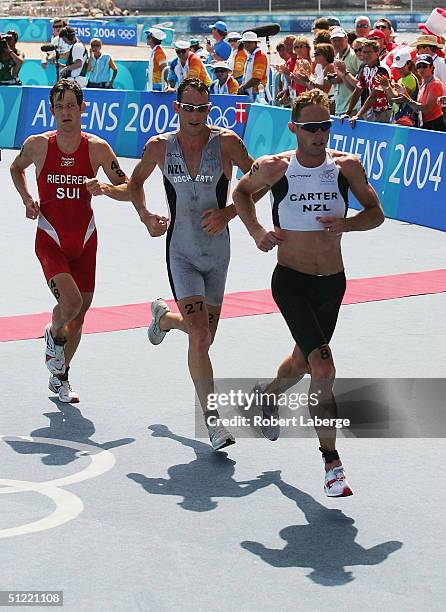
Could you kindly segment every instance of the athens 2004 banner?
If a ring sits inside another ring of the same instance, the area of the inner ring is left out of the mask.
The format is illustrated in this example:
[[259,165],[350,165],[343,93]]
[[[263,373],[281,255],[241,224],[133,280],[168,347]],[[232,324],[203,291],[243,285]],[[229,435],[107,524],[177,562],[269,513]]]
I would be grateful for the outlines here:
[[[177,127],[178,118],[173,109],[174,94],[108,90],[104,91],[86,89],[85,94],[87,108],[83,116],[82,129],[95,134],[107,140],[119,156],[136,157],[140,156],[143,146],[151,136],[167,131],[174,131]],[[0,146],[20,148],[24,140],[30,135],[54,129],[54,121],[49,108],[49,88],[20,88],[14,87],[0,92],[0,133]],[[234,130],[238,135],[243,136],[246,116],[244,97],[225,95],[210,96],[213,104],[210,115],[210,123],[215,126]]]

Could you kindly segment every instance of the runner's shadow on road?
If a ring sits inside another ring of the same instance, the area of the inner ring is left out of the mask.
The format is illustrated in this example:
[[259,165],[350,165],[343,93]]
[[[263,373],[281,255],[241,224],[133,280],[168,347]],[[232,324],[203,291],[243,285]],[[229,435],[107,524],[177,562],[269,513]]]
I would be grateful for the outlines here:
[[364,565],[376,565],[385,561],[389,555],[402,547],[402,541],[388,541],[366,549],[355,541],[358,531],[354,526],[354,520],[338,509],[329,509],[318,502],[308,494],[282,481],[280,474],[275,472],[272,481],[283,495],[295,503],[303,513],[308,524],[304,525],[294,525],[286,527],[279,532],[280,537],[287,543],[283,549],[268,548],[259,542],[245,541],[241,543],[242,547],[273,567],[293,567],[312,568],[311,573],[307,575],[314,583],[325,586],[337,586],[349,583],[355,579],[352,571],[346,571],[345,567]]
[[[49,426],[32,431],[29,436],[36,437],[41,437],[78,442],[107,450],[134,442],[134,438],[124,438],[103,443],[99,443],[91,439],[96,432],[94,423],[82,415],[81,411],[72,404],[64,403],[52,398],[50,398],[57,407],[59,411],[51,413],[43,413],[50,421]],[[23,454],[43,454],[41,461],[46,465],[66,465],[76,460],[82,455],[83,451],[47,443],[14,441],[11,440],[7,442],[15,452]]]
[[229,497],[236,498],[246,496],[270,484],[271,478],[263,474],[252,480],[238,482],[233,478],[235,471],[235,461],[228,458],[227,453],[214,451],[209,444],[175,434],[164,425],[151,425],[148,429],[152,431],[152,437],[166,437],[192,449],[197,457],[189,463],[175,465],[168,468],[168,478],[155,478],[136,473],[128,473],[127,477],[139,484],[150,494],[178,496],[183,497],[182,501],[178,503],[184,509],[196,512],[205,512],[215,509],[219,503],[214,499]]

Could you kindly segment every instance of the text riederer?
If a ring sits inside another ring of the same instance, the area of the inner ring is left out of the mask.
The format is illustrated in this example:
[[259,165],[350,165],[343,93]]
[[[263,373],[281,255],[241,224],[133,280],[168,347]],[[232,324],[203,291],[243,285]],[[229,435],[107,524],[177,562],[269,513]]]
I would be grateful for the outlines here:
[[227,393],[212,393],[208,395],[207,406],[209,410],[214,410],[220,407],[225,407],[229,406],[238,407],[242,407],[246,410],[250,410],[252,406],[262,403],[268,403],[273,404],[279,407],[286,407],[292,410],[296,410],[303,406],[318,406],[318,393],[312,393],[309,395],[306,393],[291,393],[287,395],[283,393],[278,394],[261,392],[258,391],[246,393],[241,390],[236,391],[232,390]]

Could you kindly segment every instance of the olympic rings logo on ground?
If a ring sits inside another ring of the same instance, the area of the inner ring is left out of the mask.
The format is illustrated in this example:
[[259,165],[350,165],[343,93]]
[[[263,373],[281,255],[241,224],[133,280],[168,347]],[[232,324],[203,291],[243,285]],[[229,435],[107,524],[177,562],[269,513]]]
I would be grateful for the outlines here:
[[83,502],[77,495],[62,488],[77,483],[99,476],[107,472],[115,465],[116,459],[110,451],[96,446],[75,442],[50,438],[25,436],[0,435],[0,440],[7,442],[29,442],[69,448],[80,451],[80,456],[89,456],[90,464],[79,472],[60,478],[41,482],[6,479],[0,477],[0,494],[7,494],[35,492],[45,496],[54,502],[56,509],[48,516],[39,520],[14,527],[0,529],[0,539],[44,531],[64,524],[76,518],[84,508]]
[[117,30],[117,32],[118,36],[124,39],[131,39],[136,37],[136,31],[134,30],[126,29],[122,29],[122,28]]
[[235,107],[227,107],[224,111],[218,106],[212,106],[210,112],[209,117],[209,121],[211,125],[224,128],[231,129],[235,127],[237,123],[237,118],[236,111]]

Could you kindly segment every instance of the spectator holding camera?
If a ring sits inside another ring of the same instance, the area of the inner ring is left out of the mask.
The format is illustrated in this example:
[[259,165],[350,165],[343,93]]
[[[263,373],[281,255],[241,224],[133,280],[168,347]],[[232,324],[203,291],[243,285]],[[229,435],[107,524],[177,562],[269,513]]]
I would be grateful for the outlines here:
[[87,72],[89,55],[83,43],[78,40],[76,34],[76,30],[70,26],[66,26],[60,30],[60,38],[69,46],[69,50],[64,56],[66,59],[66,64],[60,71],[60,79],[64,79],[76,81],[81,87],[85,87],[87,84],[87,80],[86,76]]
[[232,50],[230,45],[225,39],[228,34],[227,26],[225,22],[221,21],[216,21],[215,23],[209,26],[213,38],[215,42],[213,44],[208,38],[206,46],[206,50],[209,52],[208,62],[219,61],[226,61],[229,59]]
[[18,33],[14,30],[8,30],[7,35],[7,40],[12,52],[16,55],[23,61],[25,60],[25,54],[17,48],[17,44],[19,37]]
[[113,60],[109,54],[102,54],[102,41],[98,38],[93,38],[90,42],[90,53],[87,70],[89,74],[87,86],[89,88],[113,88],[113,84],[117,74],[117,67]]
[[[69,45],[62,40],[59,34],[61,30],[67,26],[67,22],[60,18],[54,18],[52,24],[52,36],[50,41],[50,45],[53,45],[61,57],[68,52],[69,50]],[[46,69],[49,62],[50,63],[55,63],[56,59],[56,54],[54,53],[46,52],[46,53],[41,62],[42,68]]]
[[23,61],[17,54],[13,52],[8,42],[8,37],[4,34],[0,34],[0,85],[21,85],[21,83],[18,79],[18,75],[23,62]]

